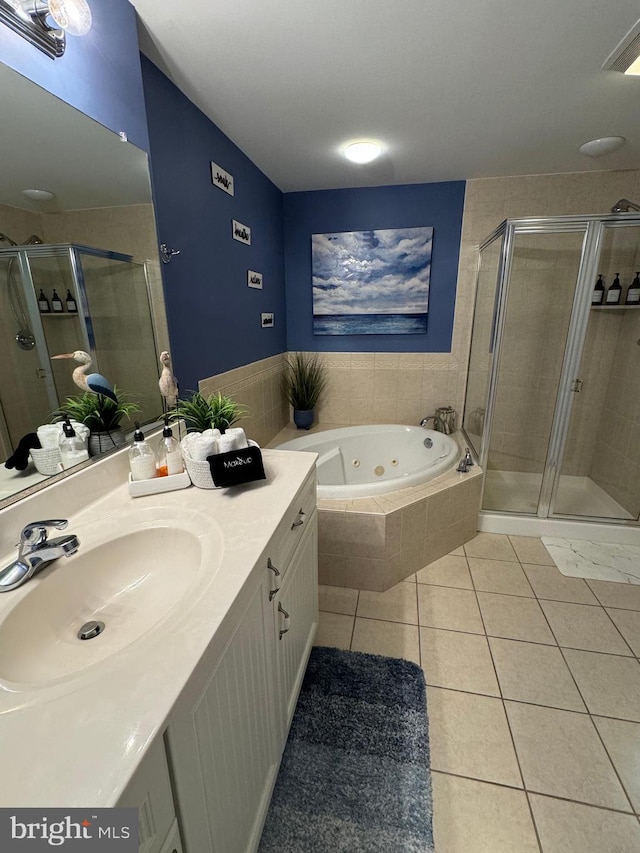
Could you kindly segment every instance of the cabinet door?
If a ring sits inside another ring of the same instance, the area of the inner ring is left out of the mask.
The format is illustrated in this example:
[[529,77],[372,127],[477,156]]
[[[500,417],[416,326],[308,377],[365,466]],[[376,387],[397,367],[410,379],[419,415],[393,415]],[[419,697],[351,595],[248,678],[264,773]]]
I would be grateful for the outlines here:
[[317,514],[315,510],[307,523],[307,529],[294,554],[281,588],[274,599],[276,657],[278,670],[280,707],[280,748],[284,747],[318,624],[317,543]]
[[275,748],[273,722],[274,718],[272,656],[265,639],[271,635],[272,624],[266,625],[262,599],[268,594],[266,577],[255,590],[241,620],[221,656],[212,662],[212,673],[193,695],[183,696],[170,722],[167,733],[181,823],[185,853],[244,853],[257,847],[276,774],[278,758]]

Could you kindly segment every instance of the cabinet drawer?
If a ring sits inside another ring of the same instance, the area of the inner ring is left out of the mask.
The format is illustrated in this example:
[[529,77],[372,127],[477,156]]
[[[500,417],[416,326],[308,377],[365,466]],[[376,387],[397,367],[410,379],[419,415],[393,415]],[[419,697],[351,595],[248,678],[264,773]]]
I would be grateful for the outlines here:
[[283,578],[291,558],[306,528],[308,522],[316,506],[316,479],[314,470],[313,475],[304,485],[289,508],[272,539],[265,560],[269,559],[271,563],[280,573]]
[[125,807],[137,807],[139,814],[139,853],[159,853],[175,818],[175,811],[169,774],[163,739],[160,734],[152,745],[119,800],[117,805]]

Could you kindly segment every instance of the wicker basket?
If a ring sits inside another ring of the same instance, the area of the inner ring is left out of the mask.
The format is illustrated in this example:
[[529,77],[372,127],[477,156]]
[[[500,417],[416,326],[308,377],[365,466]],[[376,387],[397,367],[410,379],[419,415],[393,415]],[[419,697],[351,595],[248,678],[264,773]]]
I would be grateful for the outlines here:
[[[202,461],[193,459],[189,454],[188,448],[181,441],[181,446],[185,467],[194,486],[204,489],[212,489],[219,488],[214,484],[211,473],[210,465],[207,460]],[[255,441],[248,439],[248,445],[258,447]]]
[[63,470],[61,454],[59,448],[48,448],[38,449],[32,448],[30,451],[31,457],[38,472],[44,475],[49,476],[59,473]]

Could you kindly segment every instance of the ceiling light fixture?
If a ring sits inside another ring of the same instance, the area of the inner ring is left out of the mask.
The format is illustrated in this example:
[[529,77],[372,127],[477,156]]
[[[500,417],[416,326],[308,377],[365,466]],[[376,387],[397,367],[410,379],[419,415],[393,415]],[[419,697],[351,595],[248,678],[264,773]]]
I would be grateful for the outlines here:
[[343,149],[345,157],[355,163],[364,164],[371,162],[377,158],[382,153],[382,146],[379,142],[371,141],[358,141],[347,144]]
[[33,201],[40,202],[47,202],[55,199],[55,194],[46,190],[33,188],[35,189],[26,189],[22,190],[22,194],[27,198]]
[[91,10],[86,0],[0,0],[0,21],[52,58],[63,56],[66,46],[66,35],[81,36],[89,32],[92,24]]
[[621,41],[603,64],[603,69],[616,71],[629,75],[640,75],[640,20],[638,20]]
[[619,136],[608,136],[587,141],[580,146],[578,150],[583,155],[591,157],[599,157],[610,153],[616,150],[624,144],[626,138]]

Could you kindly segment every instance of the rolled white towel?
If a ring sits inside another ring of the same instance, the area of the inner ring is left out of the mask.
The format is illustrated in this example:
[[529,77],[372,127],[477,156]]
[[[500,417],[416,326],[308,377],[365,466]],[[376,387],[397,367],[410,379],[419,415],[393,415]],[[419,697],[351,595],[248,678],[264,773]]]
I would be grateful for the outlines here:
[[236,437],[229,432],[231,431],[226,431],[218,440],[218,449],[220,453],[224,453],[233,451],[237,449],[236,442]]
[[58,448],[59,438],[62,433],[62,429],[61,424],[48,424],[42,425],[37,428],[37,436],[43,449]]
[[206,461],[208,456],[216,454],[218,450],[217,446],[218,440],[213,434],[206,435],[203,433],[190,433],[182,440],[182,444],[193,461]]
[[238,450],[247,448],[248,446],[246,435],[242,428],[230,428],[226,430],[225,435],[228,436],[230,435],[234,437],[235,443],[235,447],[232,449]]

